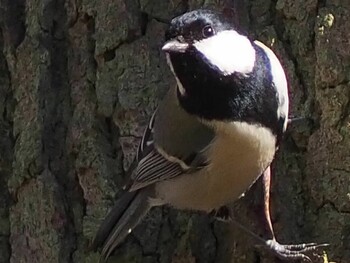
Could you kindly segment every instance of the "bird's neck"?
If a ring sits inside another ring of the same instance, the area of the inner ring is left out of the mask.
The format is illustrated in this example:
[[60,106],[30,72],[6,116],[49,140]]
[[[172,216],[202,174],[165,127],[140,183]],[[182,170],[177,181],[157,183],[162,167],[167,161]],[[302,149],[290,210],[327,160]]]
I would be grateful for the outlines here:
[[178,92],[178,99],[182,106],[187,112],[205,120],[234,121],[244,122],[261,125],[271,129],[273,133],[279,136],[280,132],[280,124],[277,115],[278,100],[276,94],[276,90],[273,86],[271,77],[268,73],[269,62],[264,56],[257,52],[256,64],[252,73],[247,76],[237,73],[225,76],[219,73],[216,69],[199,59],[196,54],[189,56],[182,55],[171,57],[171,59],[176,75],[184,88],[185,92]]

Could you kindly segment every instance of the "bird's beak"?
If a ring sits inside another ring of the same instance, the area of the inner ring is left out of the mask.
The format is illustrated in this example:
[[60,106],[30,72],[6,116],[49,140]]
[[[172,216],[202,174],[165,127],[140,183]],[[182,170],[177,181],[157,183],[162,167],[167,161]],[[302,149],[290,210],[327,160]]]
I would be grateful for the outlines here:
[[189,46],[189,44],[182,42],[176,39],[172,39],[168,41],[163,45],[162,50],[169,53],[184,53],[187,49]]

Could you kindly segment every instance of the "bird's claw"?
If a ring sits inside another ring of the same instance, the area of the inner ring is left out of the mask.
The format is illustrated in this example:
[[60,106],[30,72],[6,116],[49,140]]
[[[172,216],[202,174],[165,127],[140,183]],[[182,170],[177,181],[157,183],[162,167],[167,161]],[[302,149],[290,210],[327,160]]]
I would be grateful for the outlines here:
[[283,260],[300,260],[308,262],[312,262],[314,261],[310,258],[320,258],[321,256],[317,252],[318,250],[328,246],[328,244],[321,244],[311,243],[291,245],[284,245],[280,244],[275,240],[269,240],[267,241],[266,242],[266,247],[271,251],[279,258]]
[[216,220],[227,223],[227,222],[231,222],[233,220],[232,213],[232,212],[228,207],[224,206],[212,211],[211,214]]

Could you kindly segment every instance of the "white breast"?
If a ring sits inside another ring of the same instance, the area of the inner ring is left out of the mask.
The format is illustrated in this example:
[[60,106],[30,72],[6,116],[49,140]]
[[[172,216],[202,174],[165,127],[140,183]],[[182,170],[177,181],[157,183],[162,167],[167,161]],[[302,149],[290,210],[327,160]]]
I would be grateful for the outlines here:
[[190,174],[185,174],[176,178],[157,184],[157,190],[160,197],[167,203],[181,209],[189,209],[210,211],[235,200],[239,198],[262,173],[270,164],[274,157],[276,139],[269,129],[255,125],[244,123],[234,122],[232,123],[212,122],[208,124],[212,126],[216,129],[218,135],[206,152],[207,156],[210,161],[210,165],[196,173]]

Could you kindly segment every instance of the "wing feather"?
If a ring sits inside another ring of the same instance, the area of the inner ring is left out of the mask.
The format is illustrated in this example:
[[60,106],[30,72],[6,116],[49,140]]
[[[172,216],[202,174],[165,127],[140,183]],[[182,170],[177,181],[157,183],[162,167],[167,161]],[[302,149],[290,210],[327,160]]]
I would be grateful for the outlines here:
[[[200,153],[191,154],[191,160],[196,160],[188,164],[188,160],[182,160],[178,157],[169,155],[163,150],[155,146],[154,141],[154,126],[156,111],[155,111],[150,120],[149,124],[146,128],[142,139],[138,148],[137,157],[138,164],[131,174],[131,186],[129,191],[134,191],[156,182],[173,178],[177,176],[197,170],[205,166],[205,161],[203,157],[199,157]],[[198,160],[203,160],[203,162],[198,162]]]

